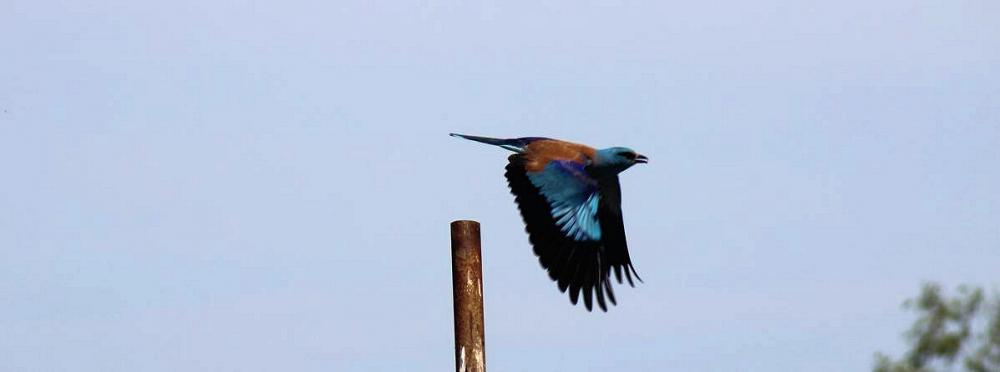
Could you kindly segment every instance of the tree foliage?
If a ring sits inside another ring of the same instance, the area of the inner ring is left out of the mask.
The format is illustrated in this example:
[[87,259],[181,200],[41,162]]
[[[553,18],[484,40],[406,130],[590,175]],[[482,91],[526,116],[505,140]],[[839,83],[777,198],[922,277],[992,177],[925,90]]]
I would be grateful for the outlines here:
[[919,297],[906,301],[904,306],[919,313],[919,317],[905,334],[910,349],[902,358],[895,360],[882,353],[876,354],[874,372],[930,372],[955,370],[957,361],[968,372],[1000,372],[1000,295],[994,295],[991,301],[986,300],[982,289],[959,286],[957,295],[949,298],[942,294],[941,286],[933,283],[925,284]]

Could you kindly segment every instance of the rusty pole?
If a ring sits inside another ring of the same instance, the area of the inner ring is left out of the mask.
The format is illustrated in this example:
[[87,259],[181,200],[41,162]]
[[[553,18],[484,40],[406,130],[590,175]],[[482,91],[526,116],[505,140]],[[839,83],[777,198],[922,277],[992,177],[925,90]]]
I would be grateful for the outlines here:
[[480,226],[477,221],[459,220],[451,223],[452,272],[453,280],[454,320],[456,372],[485,372],[485,347],[481,248],[480,239]]

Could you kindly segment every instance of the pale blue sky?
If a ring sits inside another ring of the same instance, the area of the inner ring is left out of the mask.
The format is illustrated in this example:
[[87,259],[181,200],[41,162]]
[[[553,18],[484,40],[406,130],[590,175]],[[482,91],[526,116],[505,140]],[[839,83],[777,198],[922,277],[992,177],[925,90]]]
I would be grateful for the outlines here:
[[[0,15],[0,299],[0,371],[442,371],[453,367],[448,221],[470,217],[483,222],[488,362],[493,371],[867,371],[875,351],[901,351],[900,333],[912,319],[899,306],[925,280],[1000,286],[1000,3],[994,1],[736,1],[669,3],[568,2],[242,1],[11,1]],[[506,152],[446,136],[452,131],[493,136],[548,136],[599,146],[626,145],[650,156],[651,163],[623,173],[624,209],[633,260],[646,283],[617,291],[620,305],[607,313],[588,313],[557,291],[536,262],[502,175]]]

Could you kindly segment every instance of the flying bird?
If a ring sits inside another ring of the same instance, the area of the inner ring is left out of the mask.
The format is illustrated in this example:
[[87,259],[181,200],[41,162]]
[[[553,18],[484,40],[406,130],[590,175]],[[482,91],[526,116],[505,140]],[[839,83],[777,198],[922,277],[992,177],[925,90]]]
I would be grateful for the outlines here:
[[621,193],[618,174],[636,164],[647,163],[648,158],[624,147],[597,149],[579,144],[542,137],[503,139],[457,134],[452,132],[452,136],[501,147],[514,152],[508,159],[505,176],[523,218],[534,252],[551,279],[556,282],[561,293],[568,291],[571,302],[576,305],[582,292],[585,307],[591,312],[595,298],[600,310],[607,311],[606,301],[617,305],[612,286],[611,271],[621,285],[623,273],[629,285],[634,287],[633,276],[641,282],[629,257],[621,209]]

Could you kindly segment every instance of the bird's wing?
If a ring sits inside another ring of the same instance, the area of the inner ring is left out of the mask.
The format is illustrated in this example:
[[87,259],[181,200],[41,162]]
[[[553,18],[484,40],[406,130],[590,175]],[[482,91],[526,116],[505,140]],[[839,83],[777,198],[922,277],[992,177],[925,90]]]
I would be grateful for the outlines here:
[[579,162],[567,160],[552,160],[539,172],[527,172],[527,177],[549,204],[551,215],[555,220],[561,231],[568,237],[577,241],[599,241],[601,237],[601,229],[597,218],[597,214],[600,196],[598,192],[598,183],[585,172],[585,165]]
[[541,171],[533,172],[526,170],[526,157],[521,154],[510,155],[505,175],[525,222],[527,231],[535,253],[553,281],[557,281],[561,291],[569,290],[571,302],[576,304],[582,291],[586,308],[591,311],[595,293],[598,306],[606,311],[605,293],[612,304],[616,302],[612,290],[609,273],[609,268],[621,269],[616,262],[628,262],[627,252],[608,252],[605,242],[606,229],[601,225],[604,218],[621,231],[612,233],[612,238],[621,239],[622,245],[614,244],[615,249],[624,249],[624,233],[620,216],[620,193],[615,188],[610,203],[604,200],[603,184],[588,175],[584,164],[574,161],[552,160]]
[[634,287],[633,274],[637,280],[641,281],[632,263],[628,252],[621,207],[621,191],[618,176],[602,179],[599,186],[601,197],[598,212],[598,219],[602,229],[602,241],[606,267],[613,269],[618,282],[622,284],[622,270],[630,286]]

